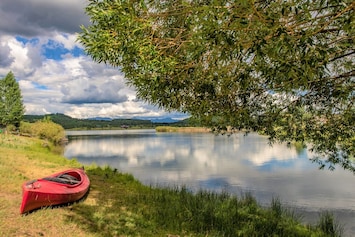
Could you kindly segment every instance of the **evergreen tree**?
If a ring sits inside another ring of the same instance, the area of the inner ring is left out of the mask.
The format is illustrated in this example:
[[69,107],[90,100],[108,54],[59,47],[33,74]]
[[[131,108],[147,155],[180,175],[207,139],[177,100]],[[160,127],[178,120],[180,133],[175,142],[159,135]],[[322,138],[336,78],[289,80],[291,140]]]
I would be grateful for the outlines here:
[[0,80],[0,126],[6,126],[11,124],[18,127],[23,118],[24,112],[24,107],[22,99],[21,91],[18,83],[15,78],[13,73],[9,72],[6,77]]

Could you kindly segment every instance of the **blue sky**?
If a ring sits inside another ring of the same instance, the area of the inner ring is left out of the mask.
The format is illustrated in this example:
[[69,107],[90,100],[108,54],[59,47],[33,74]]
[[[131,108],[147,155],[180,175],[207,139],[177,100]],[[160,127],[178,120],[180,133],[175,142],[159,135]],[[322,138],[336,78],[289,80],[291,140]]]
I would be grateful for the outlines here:
[[13,72],[20,86],[27,114],[63,113],[72,117],[79,118],[101,117],[122,118],[144,117],[151,118],[162,117],[183,118],[187,116],[179,113],[169,113],[136,99],[135,89],[127,86],[124,76],[119,69],[93,62],[85,53],[82,46],[77,41],[77,34],[80,30],[80,25],[89,25],[89,19],[85,14],[86,0],[0,0],[0,78],[4,77],[9,71]]

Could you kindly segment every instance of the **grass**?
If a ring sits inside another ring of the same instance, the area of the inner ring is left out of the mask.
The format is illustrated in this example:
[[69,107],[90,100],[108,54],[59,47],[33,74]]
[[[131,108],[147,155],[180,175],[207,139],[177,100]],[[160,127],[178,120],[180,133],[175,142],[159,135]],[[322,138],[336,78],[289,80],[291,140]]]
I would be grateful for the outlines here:
[[98,167],[94,165],[85,167],[91,181],[91,187],[89,195],[84,201],[70,206],[58,208],[46,208],[24,216],[19,215],[19,209],[21,201],[21,185],[24,181],[40,177],[68,168],[82,166],[77,162],[68,160],[51,152],[52,148],[44,144],[42,140],[0,134],[0,236],[169,236],[314,236],[340,236],[341,231],[334,223],[332,215],[328,213],[320,217],[319,224],[314,226],[302,225],[292,212],[283,208],[279,200],[272,200],[269,208],[261,208],[252,196],[247,194],[241,197],[232,196],[227,193],[218,194],[211,192],[201,191],[194,194],[184,187],[168,189],[144,186],[131,175],[121,173],[115,169],[107,167]]
[[20,216],[19,211],[22,197],[21,186],[23,182],[50,174],[59,170],[81,165],[73,161],[69,161],[59,156],[52,153],[47,147],[43,146],[43,141],[36,139],[17,136],[0,134],[0,228],[0,236],[66,236],[96,236],[93,234],[89,233],[78,227],[78,223],[68,221],[65,214],[69,209],[45,209],[26,216]]

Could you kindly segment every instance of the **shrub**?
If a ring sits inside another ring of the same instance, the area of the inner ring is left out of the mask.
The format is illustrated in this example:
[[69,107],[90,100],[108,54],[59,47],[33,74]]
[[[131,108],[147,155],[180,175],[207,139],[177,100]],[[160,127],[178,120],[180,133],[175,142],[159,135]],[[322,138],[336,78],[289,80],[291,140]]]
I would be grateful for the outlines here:
[[15,125],[11,124],[10,124],[6,126],[6,131],[10,133],[13,133],[17,131],[17,129]]
[[33,134],[32,133],[32,124],[30,123],[21,121],[20,124],[20,125],[19,129],[21,134],[31,135],[35,135]]
[[34,132],[38,138],[49,140],[55,144],[59,144],[61,141],[65,136],[64,128],[62,126],[51,121],[38,121],[33,124]]
[[35,136],[41,139],[47,140],[54,143],[54,144],[58,144],[62,141],[65,136],[65,132],[63,127],[62,126],[51,121],[47,119],[42,120],[32,123],[22,122],[20,126],[20,132],[23,134],[32,135],[30,136]]

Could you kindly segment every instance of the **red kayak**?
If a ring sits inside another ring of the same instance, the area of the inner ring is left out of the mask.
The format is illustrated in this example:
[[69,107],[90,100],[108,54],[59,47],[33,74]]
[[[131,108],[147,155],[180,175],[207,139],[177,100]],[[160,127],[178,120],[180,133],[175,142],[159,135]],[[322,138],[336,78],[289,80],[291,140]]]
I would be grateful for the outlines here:
[[44,178],[39,179],[26,182],[22,185],[22,189],[23,195],[20,211],[21,214],[26,213],[39,208],[49,206],[53,206],[67,203],[71,203],[79,200],[85,196],[89,189],[90,181],[88,177],[83,169],[71,169],[54,174]]

